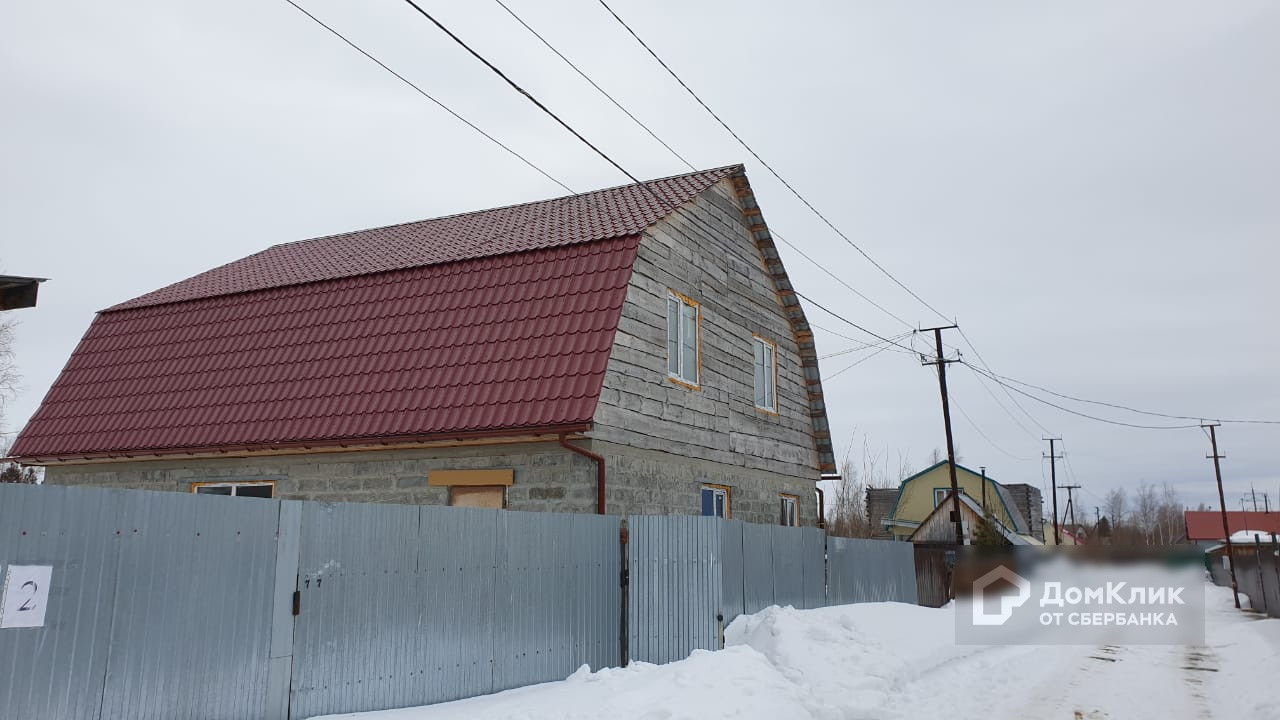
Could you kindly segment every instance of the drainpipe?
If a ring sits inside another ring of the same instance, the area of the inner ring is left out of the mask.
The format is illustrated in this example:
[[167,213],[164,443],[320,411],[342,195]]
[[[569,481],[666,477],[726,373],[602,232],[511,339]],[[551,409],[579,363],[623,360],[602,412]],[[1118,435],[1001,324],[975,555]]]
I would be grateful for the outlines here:
[[823,489],[815,486],[815,490],[817,495],[818,507],[818,528],[825,528],[825,502]]
[[561,433],[558,437],[558,441],[561,446],[570,451],[588,458],[595,462],[597,470],[597,514],[605,515],[605,497],[606,477],[604,457],[600,455],[568,443],[565,434]]
[[[815,490],[818,498],[819,515],[818,528],[825,528],[825,497],[823,489],[819,486],[815,486]],[[820,473],[820,481],[841,481],[843,476],[839,473]]]

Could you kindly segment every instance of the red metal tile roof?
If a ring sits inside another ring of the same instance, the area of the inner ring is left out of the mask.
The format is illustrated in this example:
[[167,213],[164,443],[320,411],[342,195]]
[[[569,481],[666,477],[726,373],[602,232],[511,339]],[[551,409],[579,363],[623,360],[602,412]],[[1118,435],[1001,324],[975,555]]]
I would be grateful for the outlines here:
[[16,440],[10,455],[29,461],[332,444],[403,441],[499,432],[549,431],[584,425],[593,418],[642,230],[742,166],[735,166],[646,182],[654,192],[632,185],[569,197],[280,245],[111,308],[98,315],[35,415]]
[[[1226,537],[1223,532],[1221,511],[1185,511],[1185,518],[1188,540],[1193,541],[1225,541]],[[1242,530],[1250,530],[1271,533],[1280,533],[1280,512],[1234,511],[1227,511],[1228,526],[1233,534]]]
[[48,459],[322,443],[372,441],[583,424],[592,420],[639,241],[632,236],[423,267],[104,313],[97,318],[11,452],[15,457]]
[[647,188],[633,184],[566,197],[283,244],[144,295],[111,308],[117,310],[282,286],[517,252],[635,234],[672,212],[672,207],[687,202],[714,183],[742,169],[740,165],[721,168],[645,182]]

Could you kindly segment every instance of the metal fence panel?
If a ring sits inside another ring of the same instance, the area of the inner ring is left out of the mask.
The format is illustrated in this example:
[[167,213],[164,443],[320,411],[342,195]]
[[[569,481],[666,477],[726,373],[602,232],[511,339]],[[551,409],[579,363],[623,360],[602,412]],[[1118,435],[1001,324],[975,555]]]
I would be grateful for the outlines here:
[[828,604],[834,605],[864,602],[893,601],[916,604],[917,600],[914,549],[911,543],[875,540],[829,537],[827,541],[828,553]]
[[417,680],[420,664],[411,649],[420,632],[418,573],[419,507],[402,505],[307,503],[303,511],[299,568],[300,613],[296,619],[291,706],[294,717],[389,708],[397,698],[412,696],[406,689]]
[[721,534],[722,588],[723,623],[726,627],[735,618],[745,612],[744,584],[743,521],[727,520],[722,523]]
[[502,549],[496,578],[497,598],[493,644],[495,649],[494,691],[565,678],[584,663],[596,669],[619,663],[619,586],[618,519],[591,515],[555,515],[547,513],[505,512],[499,517],[499,545]]
[[744,613],[751,614],[775,604],[774,593],[774,585],[773,526],[750,524],[743,524],[743,545]]
[[723,616],[723,573],[720,559],[723,519],[692,516],[635,516],[630,518],[629,566],[630,570],[629,625],[629,652],[631,659],[655,663],[665,663],[684,658],[695,649],[717,649],[720,644],[720,626],[716,616]]
[[279,502],[263,499],[199,496],[167,492],[130,492],[118,518],[119,557],[107,676],[101,718],[175,720],[186,718],[244,718],[264,715],[266,706]]
[[196,496],[171,493],[32,486],[0,486],[0,563],[53,565],[53,573],[44,628],[0,629],[0,705],[5,717],[110,718],[243,718],[265,716],[271,628],[270,615],[278,503],[273,501]]
[[419,545],[419,595],[422,599],[422,623],[420,635],[415,639],[414,678],[422,693],[418,696],[405,699],[404,706],[448,701],[491,692],[493,687],[495,648],[494,628],[496,599],[494,577],[500,562],[498,527],[501,511],[450,507],[421,507],[422,536]]
[[112,518],[122,494],[99,490],[89,495],[96,503],[72,502],[70,489],[0,484],[0,573],[10,565],[53,565],[45,624],[42,628],[0,629],[0,708],[7,718],[98,718],[106,667],[118,548]]

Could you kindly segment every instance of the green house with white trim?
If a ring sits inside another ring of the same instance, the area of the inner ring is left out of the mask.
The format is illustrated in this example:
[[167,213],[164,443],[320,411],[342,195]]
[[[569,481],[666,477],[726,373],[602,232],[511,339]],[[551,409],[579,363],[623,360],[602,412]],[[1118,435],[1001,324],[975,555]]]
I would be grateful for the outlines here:
[[[869,491],[868,511],[872,526],[884,529],[885,536],[905,542],[948,495],[951,488],[948,462],[942,461],[903,480],[889,509],[885,512],[888,491]],[[1005,485],[958,464],[956,468],[957,484],[961,492],[992,513],[1001,524],[1017,533],[1043,540],[1043,523],[1041,493],[1037,487],[1024,484]],[[877,503],[874,493],[884,499]]]

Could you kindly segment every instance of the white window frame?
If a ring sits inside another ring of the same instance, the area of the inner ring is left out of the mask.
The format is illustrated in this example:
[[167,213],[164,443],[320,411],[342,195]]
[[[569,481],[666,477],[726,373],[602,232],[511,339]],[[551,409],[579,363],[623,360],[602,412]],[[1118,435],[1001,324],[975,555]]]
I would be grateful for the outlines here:
[[694,388],[700,388],[700,305],[696,301],[669,289],[667,295],[667,347],[668,355],[667,372],[669,380]]
[[271,490],[270,498],[276,498],[276,485],[275,481],[216,481],[214,482],[197,482],[192,484],[191,492],[194,494],[223,495],[221,493],[201,492],[205,488],[220,488],[227,487],[231,488],[230,496],[235,497],[239,497],[238,488],[247,487],[269,487]]
[[[710,492],[712,495],[712,513],[709,517],[718,517],[724,519],[731,519],[732,506],[731,503],[731,487],[708,483],[701,486],[701,491]],[[722,511],[717,515],[716,510]]]
[[791,495],[782,494],[780,497],[780,525],[788,527],[797,527],[799,523],[798,510],[798,497]]
[[778,376],[777,361],[777,345],[773,341],[758,335],[753,335],[753,401],[757,409],[777,414],[778,409],[777,380]]

